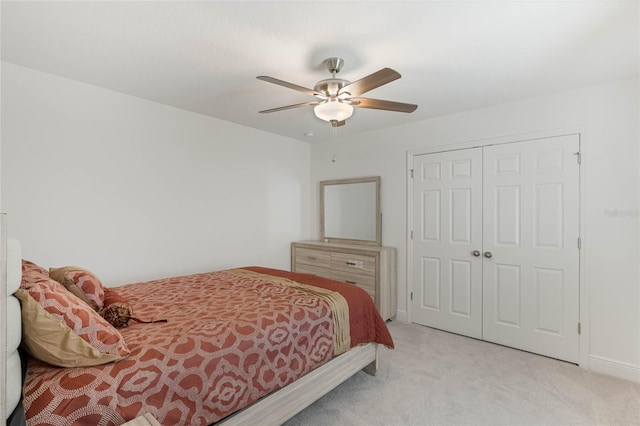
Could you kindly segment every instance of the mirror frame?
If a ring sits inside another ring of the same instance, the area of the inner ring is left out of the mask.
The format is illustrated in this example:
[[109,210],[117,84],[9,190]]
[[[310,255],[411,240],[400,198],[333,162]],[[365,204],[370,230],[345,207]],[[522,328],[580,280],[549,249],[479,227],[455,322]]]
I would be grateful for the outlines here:
[[[381,180],[380,176],[372,176],[368,177],[343,179],[320,181],[320,197],[319,208],[320,228],[321,240],[327,242],[349,244],[376,246],[381,246],[381,228],[382,224],[380,194],[380,184]],[[344,185],[362,183],[369,183],[371,182],[375,183],[375,200],[376,218],[375,229],[376,240],[362,240],[341,238],[329,237],[325,236],[325,187],[332,185]]]

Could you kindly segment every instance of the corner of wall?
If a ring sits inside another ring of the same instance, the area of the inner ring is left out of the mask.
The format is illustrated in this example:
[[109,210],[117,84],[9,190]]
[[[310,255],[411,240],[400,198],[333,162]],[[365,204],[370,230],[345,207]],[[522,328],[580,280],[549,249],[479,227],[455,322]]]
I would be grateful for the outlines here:
[[408,313],[406,310],[397,310],[396,313],[396,321],[409,324]]

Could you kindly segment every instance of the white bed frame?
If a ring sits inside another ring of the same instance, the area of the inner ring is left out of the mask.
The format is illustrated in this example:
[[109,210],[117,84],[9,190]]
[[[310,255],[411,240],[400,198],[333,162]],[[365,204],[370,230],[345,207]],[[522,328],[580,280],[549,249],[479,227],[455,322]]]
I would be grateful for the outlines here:
[[227,426],[252,424],[269,425],[280,425],[329,392],[337,386],[361,370],[375,376],[377,369],[377,344],[370,343],[366,345],[356,347],[347,352],[342,354],[285,387],[264,397],[248,407],[224,419],[215,425]]
[[17,406],[22,397],[22,378],[20,357],[17,350],[21,340],[21,322],[20,303],[12,294],[18,289],[21,279],[21,253],[19,243],[15,240],[6,240],[4,233],[4,226],[2,226],[1,246],[2,258],[2,313],[3,317],[2,328],[2,375],[5,379],[2,384],[2,417],[6,420]]
[[[253,424],[270,425],[280,425],[307,407],[362,369],[373,376],[377,372],[377,344],[371,343],[366,345],[358,346],[338,356],[287,386],[262,398],[244,409],[222,420],[215,425],[227,426]],[[17,241],[10,240],[2,247],[7,247],[6,257],[3,256],[2,263],[7,269],[6,291],[1,292],[6,295],[7,311],[6,324],[6,340],[3,332],[2,349],[2,373],[6,379],[2,384],[6,395],[2,400],[3,416],[8,417],[15,408],[22,396],[20,361],[17,351],[17,347],[20,341],[21,319],[18,300],[11,294],[19,287],[21,276],[21,260],[20,247]],[[7,354],[5,365],[4,354]]]

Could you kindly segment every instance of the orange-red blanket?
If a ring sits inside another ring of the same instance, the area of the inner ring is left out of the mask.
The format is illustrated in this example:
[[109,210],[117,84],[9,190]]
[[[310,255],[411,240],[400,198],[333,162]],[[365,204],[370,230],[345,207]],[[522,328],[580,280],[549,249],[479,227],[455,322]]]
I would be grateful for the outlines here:
[[320,287],[340,293],[348,303],[350,346],[374,341],[393,348],[391,336],[367,293],[352,285],[311,276],[264,268],[252,267],[246,269],[260,274],[244,274],[231,270],[125,285],[115,289],[119,296],[131,304],[136,317],[144,319],[168,319],[166,323],[145,324],[133,322],[121,331],[131,352],[129,357],[118,362],[92,367],[60,368],[32,359],[29,363],[24,394],[27,425],[53,425],[86,424],[117,425],[150,411],[162,424],[203,425],[214,423],[265,395],[288,384],[329,360],[334,354],[334,324],[331,308],[325,299],[295,287],[277,284],[277,280],[259,276],[266,274]]

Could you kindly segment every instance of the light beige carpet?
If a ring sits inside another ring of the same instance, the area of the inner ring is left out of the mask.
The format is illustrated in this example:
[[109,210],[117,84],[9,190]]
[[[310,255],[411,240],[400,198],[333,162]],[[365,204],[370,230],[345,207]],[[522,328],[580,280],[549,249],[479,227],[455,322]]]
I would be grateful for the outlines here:
[[304,425],[640,425],[640,384],[589,372],[575,365],[481,341],[417,325],[394,322],[388,324],[396,344],[396,350],[380,349],[380,367],[376,378],[360,372],[286,423],[287,426]]

